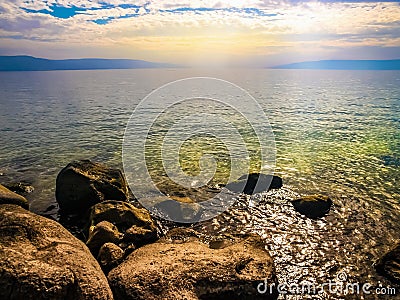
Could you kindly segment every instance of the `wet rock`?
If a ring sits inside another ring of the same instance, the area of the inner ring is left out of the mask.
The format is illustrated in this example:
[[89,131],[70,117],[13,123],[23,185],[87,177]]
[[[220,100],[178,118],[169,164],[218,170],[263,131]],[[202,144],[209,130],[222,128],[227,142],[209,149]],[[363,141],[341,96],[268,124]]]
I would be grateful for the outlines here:
[[[124,262],[110,272],[108,278],[116,299],[226,299],[276,299],[277,294],[269,295],[258,293],[257,286],[266,279],[269,283],[276,283],[275,271],[272,259],[265,249],[265,245],[258,235],[247,235],[239,242],[221,249],[211,249],[205,244],[196,239],[193,233],[189,232],[187,240],[180,243],[171,242],[171,234],[155,243],[144,246],[136,250],[126,258]],[[183,232],[178,232],[178,236]]]
[[332,205],[332,201],[329,197],[321,195],[310,195],[308,196],[304,196],[298,199],[292,201],[292,205],[294,206],[295,210],[304,215],[310,218],[315,219],[320,218],[326,215],[329,211]]
[[278,189],[282,187],[283,183],[282,179],[278,176],[259,173],[250,173],[252,174],[242,176],[236,181],[230,183],[225,186],[230,191],[237,193],[244,193],[250,195],[270,190],[271,189]]
[[23,196],[25,196],[28,194],[33,192],[34,191],[34,187],[31,185],[27,183],[23,182],[19,182],[15,183],[12,183],[4,184],[5,187],[14,192]]
[[396,246],[380,258],[375,265],[376,270],[379,274],[388,278],[394,282],[400,284],[400,241]]
[[392,166],[399,167],[400,165],[400,157],[388,155],[385,155],[380,157],[383,162],[385,166]]
[[157,213],[157,214],[165,219],[179,223],[193,223],[199,221],[203,212],[201,205],[197,203],[189,202],[178,201],[177,197],[175,195],[174,200],[170,199],[157,203],[153,208]]
[[125,231],[123,241],[128,243],[132,243],[137,246],[141,246],[145,244],[151,243],[157,240],[157,232],[153,230],[145,228],[135,225],[134,225]]
[[124,236],[128,239],[136,241],[135,246],[146,244],[145,243],[154,241],[154,237],[157,237],[157,227],[147,210],[138,208],[129,203],[120,201],[109,200],[95,205],[90,209],[90,223],[92,227],[102,221],[107,221],[115,225],[121,233],[129,232]]
[[60,172],[57,177],[56,184],[56,198],[62,213],[67,213],[84,214],[90,207],[107,199],[122,200],[126,200],[128,193],[127,184],[121,171],[117,169],[113,169],[99,163],[94,163],[88,160],[72,161],[64,168]]
[[90,228],[88,242],[87,240],[86,244],[93,254],[96,256],[99,250],[104,244],[109,242],[112,243],[116,243],[120,240],[122,236],[117,227],[113,224],[107,221],[103,221]]
[[0,183],[0,204],[15,204],[27,209],[29,209],[29,205],[27,199],[24,197],[8,189],[2,185]]
[[73,236],[59,224],[46,218],[34,214],[16,205],[5,204],[0,206],[0,299],[60,299],[74,300],[79,299],[112,299],[113,297],[106,278],[97,262],[84,244]]
[[100,249],[97,259],[99,262],[104,272],[107,273],[112,269],[116,267],[122,260],[124,256],[124,252],[120,247],[113,243],[105,243]]
[[233,244],[237,241],[234,236],[232,236],[228,234],[220,234],[215,236],[214,236],[210,239],[209,243],[209,247],[212,249],[222,249],[229,246]]

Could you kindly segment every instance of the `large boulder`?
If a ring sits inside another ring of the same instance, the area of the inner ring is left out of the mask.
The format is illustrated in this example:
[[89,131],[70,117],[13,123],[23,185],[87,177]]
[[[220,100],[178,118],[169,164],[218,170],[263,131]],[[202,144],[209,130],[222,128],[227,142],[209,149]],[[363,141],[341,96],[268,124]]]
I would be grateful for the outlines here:
[[272,259],[269,255],[261,238],[256,235],[250,235],[224,248],[212,249],[206,244],[200,241],[192,231],[182,234],[182,229],[172,230],[165,238],[155,243],[144,246],[136,250],[126,258],[124,262],[110,272],[108,278],[116,299],[144,299],[148,300],[155,299],[230,299],[276,299],[276,294],[260,294],[256,288],[265,281],[276,284],[275,270]]
[[253,173],[241,176],[238,180],[230,183],[226,185],[226,188],[231,191],[237,193],[244,193],[250,195],[270,190],[271,189],[278,189],[282,187],[283,183],[282,178],[278,176],[274,175],[265,174],[259,173]]
[[375,267],[378,273],[388,278],[394,282],[400,284],[400,242],[398,242],[394,247],[379,259],[375,265]]
[[56,198],[62,212],[76,214],[83,214],[92,206],[105,200],[113,199],[114,200],[127,200],[128,190],[127,185],[124,177],[122,173],[119,169],[113,169],[99,163],[95,163],[88,160],[81,160],[71,162],[64,168],[59,173],[56,180]]
[[15,204],[27,209],[30,207],[26,198],[8,189],[2,185],[0,183],[0,204]]
[[332,200],[327,196],[316,194],[318,195],[314,195],[304,196],[298,199],[292,200],[292,205],[294,206],[295,210],[308,217],[314,219],[320,218],[326,215],[329,211],[332,204]]
[[73,236],[59,224],[49,219],[34,214],[16,205],[5,204],[0,206],[0,299],[69,299],[73,300],[80,299],[112,299],[113,297],[106,278],[97,262],[84,244]]

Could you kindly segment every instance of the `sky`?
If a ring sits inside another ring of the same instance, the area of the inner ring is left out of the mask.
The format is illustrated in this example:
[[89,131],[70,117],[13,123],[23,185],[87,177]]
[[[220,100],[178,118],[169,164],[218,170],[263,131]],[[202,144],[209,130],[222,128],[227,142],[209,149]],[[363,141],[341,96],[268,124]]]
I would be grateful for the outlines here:
[[102,58],[125,58],[190,65],[223,66],[228,65],[267,66],[309,60],[334,59],[387,59],[400,58],[400,1],[344,1],[322,0],[318,1],[284,0],[236,0],[220,1],[216,0],[134,1],[128,2],[120,0],[2,0],[0,4],[0,55],[28,55],[54,59],[91,57]]

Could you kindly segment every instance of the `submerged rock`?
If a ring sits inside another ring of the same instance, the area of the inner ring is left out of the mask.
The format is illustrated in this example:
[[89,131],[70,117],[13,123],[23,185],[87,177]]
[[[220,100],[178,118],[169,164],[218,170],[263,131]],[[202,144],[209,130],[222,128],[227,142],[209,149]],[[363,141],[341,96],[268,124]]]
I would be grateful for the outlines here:
[[320,218],[326,215],[329,211],[332,204],[332,200],[328,196],[318,195],[311,195],[307,196],[304,196],[298,199],[292,201],[292,204],[297,211],[302,214],[310,218],[315,219]]
[[399,167],[400,165],[400,157],[388,155],[385,155],[380,157],[383,162],[385,166],[392,166]]
[[126,200],[128,196],[128,188],[124,177],[121,171],[117,169],[113,169],[99,163],[95,163],[88,160],[72,161],[64,168],[60,172],[57,177],[56,184],[56,199],[59,204],[61,211],[65,213],[83,214],[92,206],[108,199],[121,200]]
[[14,192],[23,196],[33,192],[34,191],[34,187],[31,185],[27,183],[23,182],[15,182],[17,183],[12,183],[4,184],[5,187]]
[[259,173],[253,173],[241,176],[238,180],[228,184],[224,187],[233,192],[240,193],[244,193],[250,195],[270,190],[271,189],[278,189],[282,187],[283,183],[282,179],[278,176]]
[[15,204],[27,209],[29,209],[29,205],[27,199],[24,197],[12,191],[0,184],[0,204]]
[[[177,244],[173,229],[166,237],[155,243],[144,246],[136,250],[126,258],[124,262],[110,272],[108,278],[116,299],[219,299],[276,299],[276,294],[260,294],[257,290],[257,286],[265,280],[271,284],[276,282],[275,270],[272,259],[269,255],[261,238],[256,235],[249,235],[244,237],[238,242],[221,249],[211,249],[199,240],[191,230]],[[182,236],[182,229],[178,229],[177,235]]]
[[120,263],[124,256],[124,252],[120,247],[113,243],[105,243],[100,249],[97,259],[99,262],[104,272],[107,273],[113,268],[117,266]]
[[97,262],[93,257],[87,247],[56,222],[34,214],[16,205],[5,204],[0,206],[0,299],[65,299],[69,300],[84,299],[112,299],[113,297],[106,278]]
[[399,283],[400,285],[400,241],[395,247],[388,252],[381,258],[378,261],[375,265],[375,267],[378,273],[388,278],[394,282]]
[[192,202],[187,202],[179,201],[177,196],[172,198],[158,203],[152,208],[162,217],[168,220],[173,221],[177,223],[193,223],[199,221],[203,212],[203,210],[200,204]]

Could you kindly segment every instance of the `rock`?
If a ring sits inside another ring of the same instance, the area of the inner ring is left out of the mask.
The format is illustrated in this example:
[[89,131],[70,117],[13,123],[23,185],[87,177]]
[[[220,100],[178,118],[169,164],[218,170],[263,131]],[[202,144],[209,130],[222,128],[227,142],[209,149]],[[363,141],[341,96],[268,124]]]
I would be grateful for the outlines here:
[[107,273],[112,269],[116,267],[122,260],[124,256],[124,252],[120,247],[113,243],[105,243],[100,249],[97,259],[99,262],[104,272]]
[[2,185],[0,183],[0,204],[15,204],[27,209],[29,209],[29,205],[27,199],[24,197],[8,189]]
[[[238,242],[222,249],[211,249],[205,244],[199,241],[190,231],[187,236],[179,243],[171,241],[171,234],[155,243],[144,246],[136,250],[126,258],[124,262],[110,272],[108,276],[109,282],[114,294],[115,299],[186,299],[190,300],[199,299],[276,299],[276,293],[270,295],[258,293],[257,286],[265,280],[270,283],[277,283],[272,259],[265,249],[265,245],[259,236],[255,235],[246,236]],[[182,232],[178,232],[179,237]]]
[[99,250],[104,244],[109,242],[112,243],[116,243],[120,240],[122,236],[115,225],[107,221],[103,221],[90,228],[88,242],[87,240],[86,244],[95,257]]
[[110,200],[94,205],[90,210],[90,225],[93,226],[102,221],[107,221],[114,224],[121,233],[128,231],[128,234],[125,233],[125,240],[127,239],[131,241],[135,240],[135,245],[140,246],[148,242],[154,241],[157,237],[157,227],[147,210],[143,209],[137,208],[131,204],[126,202]]
[[124,176],[120,170],[110,168],[102,164],[92,162],[88,160],[83,160],[79,161],[74,161],[70,163],[64,168],[59,173],[56,180],[56,199],[60,207],[62,213],[84,214],[92,206],[105,200],[111,199],[123,201],[127,199],[128,191],[127,185]]
[[228,234],[221,234],[211,237],[210,241],[209,242],[209,247],[212,249],[221,249],[233,244],[234,242],[235,244],[235,238],[232,236]]
[[380,157],[383,162],[385,166],[392,166],[399,167],[400,165],[400,157],[388,155],[384,155]]
[[113,299],[113,297],[106,278],[97,262],[84,244],[73,236],[59,224],[46,218],[34,214],[16,205],[5,204],[0,206],[0,299],[54,299],[59,300],[64,299],[68,300],[83,299]]
[[14,183],[4,184],[5,187],[14,192],[23,196],[24,196],[34,191],[34,187],[31,185],[27,183],[23,182],[16,182],[18,183]]
[[149,229],[145,228],[135,225],[134,225],[125,231],[123,241],[128,243],[132,243],[137,246],[142,246],[142,245],[154,242],[157,240],[157,232],[154,230]]
[[230,191],[237,193],[244,193],[250,195],[257,193],[263,192],[272,189],[276,189],[281,188],[283,184],[282,179],[278,176],[259,173],[250,173],[252,174],[242,176],[236,181],[230,183],[225,186]]
[[400,242],[398,242],[394,247],[381,258],[379,259],[375,265],[375,268],[379,274],[383,276],[388,278],[394,282],[400,284]]
[[321,195],[311,195],[307,196],[304,196],[298,199],[292,201],[293,207],[294,205],[295,210],[308,217],[314,219],[320,218],[326,215],[329,211],[332,204],[332,200],[329,197]]
[[202,216],[203,210],[200,204],[191,202],[185,202],[176,200],[179,197],[174,197],[174,200],[170,199],[157,203],[152,209],[161,217],[167,220],[173,221],[180,224],[187,223],[191,223],[198,222]]

